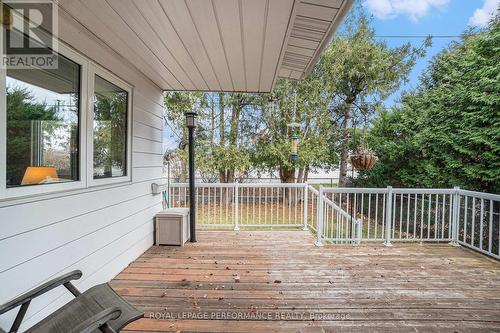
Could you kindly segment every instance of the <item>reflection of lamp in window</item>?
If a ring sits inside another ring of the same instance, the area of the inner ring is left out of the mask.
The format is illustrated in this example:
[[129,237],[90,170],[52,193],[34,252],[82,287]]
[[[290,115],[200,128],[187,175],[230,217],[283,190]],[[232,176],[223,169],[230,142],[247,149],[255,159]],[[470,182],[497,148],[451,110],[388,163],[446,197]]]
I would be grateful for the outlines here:
[[57,170],[53,167],[41,167],[33,166],[27,168],[21,183],[21,185],[29,185],[45,183],[53,181],[58,179]]
[[1,20],[3,28],[6,29],[11,30],[13,26],[13,19],[11,11],[11,8],[6,5],[7,4],[2,4],[0,7],[2,7],[2,13]]

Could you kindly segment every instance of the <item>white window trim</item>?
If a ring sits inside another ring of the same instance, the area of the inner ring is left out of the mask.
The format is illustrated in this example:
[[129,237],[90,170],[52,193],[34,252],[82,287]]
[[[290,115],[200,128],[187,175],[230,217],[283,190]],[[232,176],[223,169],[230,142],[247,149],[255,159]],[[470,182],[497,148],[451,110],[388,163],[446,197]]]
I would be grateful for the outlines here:
[[[95,64],[91,64],[88,73],[88,108],[87,121],[89,125],[87,132],[87,141],[88,145],[87,150],[87,160],[89,161],[87,171],[87,183],[89,187],[127,182],[131,182],[132,158],[131,140],[132,134],[132,117],[131,117],[133,89],[131,85],[122,80],[103,68]],[[127,92],[127,113],[126,117],[127,121],[126,146],[126,155],[127,163],[125,176],[114,177],[94,179],[94,159],[93,161],[94,147],[93,125],[94,117],[94,89],[95,77],[96,75],[112,83]]]
[[87,186],[86,176],[87,172],[87,162],[85,158],[87,146],[86,136],[87,130],[87,123],[86,110],[88,109],[86,92],[89,62],[86,58],[59,42],[58,53],[76,63],[80,66],[79,127],[79,180],[75,181],[32,186],[7,188],[6,183],[6,152],[7,141],[6,134],[7,121],[6,98],[6,70],[2,69],[0,75],[0,107],[6,112],[0,112],[0,196],[0,200],[14,198],[45,194],[84,188]]
[[[0,202],[15,199],[46,195],[77,190],[93,189],[98,186],[111,186],[116,184],[132,182],[132,130],[133,124],[132,113],[133,87],[109,71],[103,68],[59,41],[58,53],[80,65],[80,72],[79,147],[79,180],[69,182],[8,188],[6,186],[6,148],[7,144],[6,131],[7,124],[6,99],[6,70],[0,67],[0,107],[6,112],[0,112]],[[96,74],[128,92],[127,107],[127,176],[97,179],[93,179],[93,110],[94,88],[94,78]]]

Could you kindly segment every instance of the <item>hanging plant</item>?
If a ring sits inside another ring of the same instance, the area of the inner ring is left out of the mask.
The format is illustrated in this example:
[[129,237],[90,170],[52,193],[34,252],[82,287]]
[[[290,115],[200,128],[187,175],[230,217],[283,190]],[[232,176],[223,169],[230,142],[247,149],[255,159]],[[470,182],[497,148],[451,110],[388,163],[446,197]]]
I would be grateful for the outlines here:
[[378,159],[374,152],[369,148],[364,139],[362,139],[361,143],[356,150],[355,153],[350,156],[351,163],[353,167],[359,170],[369,170],[373,168],[376,163]]

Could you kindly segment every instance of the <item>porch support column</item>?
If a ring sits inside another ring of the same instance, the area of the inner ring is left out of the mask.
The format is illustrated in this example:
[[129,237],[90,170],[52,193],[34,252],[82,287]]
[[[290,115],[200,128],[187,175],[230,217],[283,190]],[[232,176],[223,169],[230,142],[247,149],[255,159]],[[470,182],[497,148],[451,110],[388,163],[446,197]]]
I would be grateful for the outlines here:
[[195,181],[194,142],[194,132],[196,125],[195,117],[198,115],[194,112],[185,112],[186,120],[186,125],[188,129],[188,141],[189,157],[188,155],[189,163],[189,182],[190,222],[190,242],[196,242],[196,210]]

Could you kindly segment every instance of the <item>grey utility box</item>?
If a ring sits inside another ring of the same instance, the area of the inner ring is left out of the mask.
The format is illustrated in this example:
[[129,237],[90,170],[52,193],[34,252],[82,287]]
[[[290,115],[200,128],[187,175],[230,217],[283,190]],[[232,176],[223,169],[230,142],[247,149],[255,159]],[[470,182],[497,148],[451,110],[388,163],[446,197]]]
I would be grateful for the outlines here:
[[173,208],[164,210],[157,214],[155,220],[155,245],[174,245],[183,246],[185,242],[189,240],[190,236],[189,219],[189,208]]

